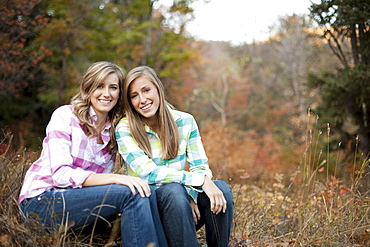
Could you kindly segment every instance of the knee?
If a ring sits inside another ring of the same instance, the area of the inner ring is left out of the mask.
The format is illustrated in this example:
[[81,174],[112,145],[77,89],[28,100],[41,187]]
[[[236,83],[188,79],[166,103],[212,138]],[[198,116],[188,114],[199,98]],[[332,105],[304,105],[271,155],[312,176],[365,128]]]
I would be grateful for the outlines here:
[[145,201],[146,197],[142,198],[140,194],[139,194],[137,190],[135,194],[133,194],[131,190],[128,186],[119,184],[111,184],[104,197],[104,200],[109,201],[109,203],[116,203],[116,205],[119,205],[121,209],[126,206],[127,203],[133,203],[139,205],[143,203],[147,203]]
[[[135,194],[133,194],[131,189],[126,185],[118,184],[110,184],[109,187],[108,191],[107,189],[107,194],[110,193],[114,194],[120,198],[130,197],[134,197],[134,198],[138,197],[139,198],[141,197],[138,190],[135,187]],[[154,189],[150,188],[150,192],[153,193]]]
[[158,196],[159,195],[164,198],[165,197],[181,197],[185,195],[186,195],[186,191],[183,185],[182,185],[178,183],[171,183],[164,185],[155,191]]
[[189,197],[183,185],[176,183],[171,183],[164,185],[158,189],[156,191],[157,200],[158,204],[163,205],[163,204],[172,205],[177,205],[177,207],[181,208],[181,205],[188,205],[189,203]]

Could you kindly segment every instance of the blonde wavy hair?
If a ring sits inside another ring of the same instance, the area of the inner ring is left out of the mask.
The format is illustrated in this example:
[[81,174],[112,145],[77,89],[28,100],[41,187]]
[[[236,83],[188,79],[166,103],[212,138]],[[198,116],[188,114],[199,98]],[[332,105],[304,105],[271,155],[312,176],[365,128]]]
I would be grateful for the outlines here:
[[131,133],[141,149],[152,159],[151,147],[145,130],[145,118],[135,110],[131,102],[129,88],[132,82],[133,82],[140,77],[144,77],[153,83],[157,89],[159,96],[159,107],[157,112],[158,116],[158,123],[160,134],[162,150],[162,159],[172,159],[178,156],[179,144],[179,136],[178,127],[171,113],[171,108],[174,108],[165,99],[165,91],[162,83],[153,69],[147,66],[139,66],[129,71],[124,82],[123,95],[124,108],[127,116]]
[[110,129],[110,141],[107,147],[110,153],[117,152],[117,147],[116,140],[114,132],[114,127],[122,117],[124,115],[122,98],[123,86],[123,82],[125,77],[123,72],[121,68],[115,64],[104,61],[94,63],[90,66],[82,77],[80,81],[80,89],[78,93],[71,99],[71,104],[73,108],[73,111],[80,121],[87,136],[92,137],[97,135],[95,127],[92,123],[90,114],[89,113],[89,109],[91,105],[91,96],[96,89],[102,82],[107,76],[113,73],[117,75],[119,82],[119,97],[116,105],[109,111],[108,116],[112,126]]

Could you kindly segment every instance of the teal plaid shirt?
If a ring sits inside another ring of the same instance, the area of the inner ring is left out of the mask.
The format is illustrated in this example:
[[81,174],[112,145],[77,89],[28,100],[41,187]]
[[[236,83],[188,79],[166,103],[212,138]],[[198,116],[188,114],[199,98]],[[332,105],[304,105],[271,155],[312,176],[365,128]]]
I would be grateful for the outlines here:
[[[201,192],[201,185],[203,184],[205,175],[212,177],[212,173],[208,165],[208,160],[201,139],[198,127],[193,116],[187,113],[175,110],[171,110],[173,116],[179,129],[180,141],[180,145],[177,158],[171,159],[161,159],[161,142],[157,134],[147,126],[145,127],[152,151],[152,160],[139,148],[130,131],[127,118],[122,118],[116,127],[115,132],[116,137],[120,154],[122,155],[126,174],[134,176],[138,176],[157,188],[163,184],[174,182],[183,184],[186,188],[190,196],[196,201],[197,196],[197,192]],[[189,165],[189,171],[184,170],[187,162]]]

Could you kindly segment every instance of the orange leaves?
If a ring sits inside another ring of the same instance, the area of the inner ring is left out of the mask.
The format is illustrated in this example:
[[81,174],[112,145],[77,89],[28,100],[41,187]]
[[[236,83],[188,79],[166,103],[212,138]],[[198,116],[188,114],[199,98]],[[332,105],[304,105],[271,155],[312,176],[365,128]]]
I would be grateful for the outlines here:
[[213,122],[201,128],[202,139],[209,159],[209,164],[215,176],[221,179],[244,183],[247,179],[251,183],[258,181],[274,181],[275,174],[279,173],[294,172],[300,159],[300,149],[288,148],[283,146],[274,140],[273,136],[267,133],[262,136],[258,135],[253,131],[242,131],[230,126],[225,127],[219,122]]
[[331,177],[330,175],[330,181],[328,178],[327,183],[327,189],[326,187],[327,194],[332,195],[338,193],[341,195],[343,195],[350,191],[349,190],[345,184],[343,184],[341,180],[332,175]]
[[43,46],[40,46],[40,50],[43,51],[41,52],[47,56],[52,56],[53,54],[53,52],[45,47],[46,46],[41,45]]
[[342,184],[341,186],[340,184],[340,189],[339,194],[342,195],[347,194],[345,193],[349,192],[348,187],[347,189],[346,185]]
[[0,245],[6,247],[10,247],[11,245],[11,239],[12,239],[11,235],[7,234],[1,234],[0,237]]
[[0,5],[0,11],[1,15],[0,24],[0,69],[1,79],[0,84],[5,91],[16,95],[22,90],[29,85],[30,79],[34,78],[34,74],[30,71],[46,56],[36,47],[31,49],[32,40],[36,35],[37,30],[48,22],[49,18],[45,15],[39,15],[33,16],[34,7],[42,1],[40,0],[21,0],[19,1],[6,1]]

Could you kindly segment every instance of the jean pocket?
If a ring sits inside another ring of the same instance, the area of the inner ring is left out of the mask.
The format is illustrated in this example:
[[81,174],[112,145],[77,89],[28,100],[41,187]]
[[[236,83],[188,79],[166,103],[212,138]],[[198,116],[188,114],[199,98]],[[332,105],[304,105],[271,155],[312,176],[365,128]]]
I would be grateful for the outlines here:
[[28,212],[28,208],[29,208],[31,204],[35,205],[34,203],[40,202],[43,198],[43,194],[37,196],[36,197],[24,199],[20,204],[19,206],[20,210],[24,213],[22,214],[27,214]]
[[25,199],[19,204],[24,207],[25,206],[28,204],[29,199]]
[[28,199],[24,199],[20,204],[20,208],[22,212],[26,212],[25,211],[29,204],[32,199],[33,198],[26,198]]
[[23,220],[26,221],[27,221],[27,211],[31,198],[27,198],[29,199],[25,199],[20,203],[19,208],[19,210]]

